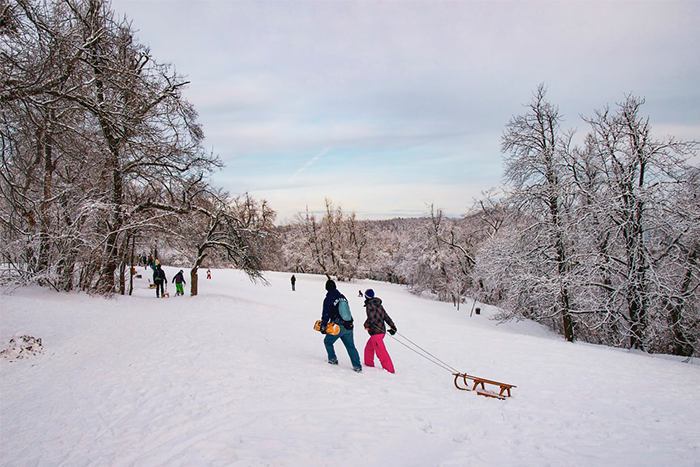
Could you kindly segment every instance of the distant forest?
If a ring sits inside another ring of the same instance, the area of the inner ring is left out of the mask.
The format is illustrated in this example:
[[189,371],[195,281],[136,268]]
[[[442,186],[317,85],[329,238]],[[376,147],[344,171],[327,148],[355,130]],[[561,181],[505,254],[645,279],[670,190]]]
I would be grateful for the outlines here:
[[210,182],[222,162],[202,148],[203,133],[192,105],[181,94],[187,81],[153,57],[148,49],[137,42],[129,21],[115,17],[107,0],[13,0],[0,2],[0,255],[0,279],[5,287],[35,283],[61,291],[78,290],[98,295],[130,294],[133,269],[145,253],[190,270],[190,294],[197,295],[197,270],[202,267],[235,267],[264,282],[264,270],[322,274],[343,281],[366,278],[404,284],[413,292],[452,302],[458,309],[467,296],[500,307],[499,320],[528,319],[543,323],[567,339],[690,357],[700,352],[700,168],[690,162],[697,156],[698,142],[654,138],[649,118],[642,113],[644,99],[629,95],[613,108],[603,107],[583,119],[588,129],[582,144],[573,144],[573,131],[563,129],[558,107],[547,100],[545,85],[538,86],[524,112],[506,124],[501,144],[505,165],[502,187],[483,194],[462,218],[448,218],[435,206],[426,218],[362,221],[327,199],[323,216],[300,216],[288,226],[274,226],[274,208],[247,195],[232,196]]

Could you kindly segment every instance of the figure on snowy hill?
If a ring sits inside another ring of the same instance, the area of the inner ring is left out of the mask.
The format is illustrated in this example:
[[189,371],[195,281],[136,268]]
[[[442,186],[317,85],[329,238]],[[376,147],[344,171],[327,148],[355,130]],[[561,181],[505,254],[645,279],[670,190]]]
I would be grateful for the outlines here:
[[336,335],[326,334],[324,339],[324,343],[328,356],[328,364],[338,365],[338,360],[333,345],[339,338],[342,341],[350,357],[353,368],[356,372],[361,372],[362,368],[358,352],[355,346],[353,336],[353,325],[351,320],[347,322],[341,318],[338,306],[341,299],[347,301],[346,297],[338,291],[334,281],[328,280],[325,286],[327,293],[323,303],[323,308],[320,331],[325,334],[325,329],[329,322],[338,324],[340,328],[340,332]]
[[209,269],[207,269],[207,279],[211,279],[211,270]]
[[391,373],[395,373],[393,363],[387,351],[383,340],[386,332],[385,323],[389,325],[389,333],[393,336],[396,332],[396,327],[392,320],[386,312],[382,304],[382,300],[375,296],[373,289],[367,289],[364,295],[367,319],[364,324],[364,328],[368,331],[370,337],[364,349],[364,358],[365,366],[374,367],[374,355],[376,354],[383,368]]
[[292,291],[295,291],[295,287],[296,279],[295,275],[292,275],[291,278],[291,283]]
[[156,285],[156,295],[158,299],[163,295],[164,291],[164,284],[167,280],[165,273],[160,264],[158,260],[155,260],[155,267],[153,275],[154,284]]
[[176,296],[180,295],[184,295],[184,291],[183,284],[186,284],[186,282],[183,275],[183,270],[181,270],[174,276],[173,281],[176,285]]

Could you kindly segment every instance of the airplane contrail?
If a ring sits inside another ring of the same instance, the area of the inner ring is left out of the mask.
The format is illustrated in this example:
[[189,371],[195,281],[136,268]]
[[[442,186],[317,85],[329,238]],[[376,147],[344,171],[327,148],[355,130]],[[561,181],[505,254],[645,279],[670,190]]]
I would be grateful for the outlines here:
[[300,174],[313,164],[331,149],[332,148],[326,148],[323,150],[308,161],[298,170],[293,175],[290,180],[291,181],[292,181]]

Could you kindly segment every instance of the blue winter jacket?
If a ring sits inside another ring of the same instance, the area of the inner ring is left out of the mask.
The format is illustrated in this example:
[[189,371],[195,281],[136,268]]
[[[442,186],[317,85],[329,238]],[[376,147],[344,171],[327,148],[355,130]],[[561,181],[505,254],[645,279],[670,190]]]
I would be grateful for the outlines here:
[[338,303],[340,298],[345,298],[345,296],[336,289],[332,289],[334,290],[328,291],[323,303],[323,309],[321,323],[324,327],[329,322],[338,324],[342,324],[343,322],[338,310]]

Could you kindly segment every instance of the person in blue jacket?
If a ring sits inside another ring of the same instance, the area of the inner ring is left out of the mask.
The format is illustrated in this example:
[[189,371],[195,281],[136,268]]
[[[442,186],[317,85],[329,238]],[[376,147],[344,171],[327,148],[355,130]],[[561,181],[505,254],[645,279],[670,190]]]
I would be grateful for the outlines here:
[[353,326],[351,321],[347,323],[341,318],[338,308],[338,303],[341,298],[347,300],[343,294],[338,291],[334,281],[328,280],[325,286],[327,293],[323,303],[323,308],[320,331],[325,334],[325,329],[329,322],[338,324],[340,328],[339,335],[334,335],[326,334],[324,339],[324,343],[328,356],[328,364],[338,365],[338,360],[334,348],[334,343],[339,339],[343,342],[351,361],[354,371],[359,372],[363,371],[359,355],[354,343],[353,334]]

